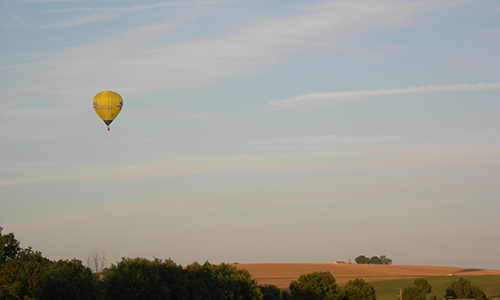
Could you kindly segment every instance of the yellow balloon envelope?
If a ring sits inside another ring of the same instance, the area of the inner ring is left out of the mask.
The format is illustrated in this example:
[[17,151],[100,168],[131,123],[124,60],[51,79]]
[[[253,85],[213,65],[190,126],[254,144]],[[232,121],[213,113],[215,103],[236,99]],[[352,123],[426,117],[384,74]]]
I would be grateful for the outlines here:
[[109,126],[113,120],[114,120],[121,110],[123,106],[123,100],[121,96],[117,93],[110,91],[104,91],[97,94],[93,99],[93,107],[98,116],[102,119],[107,126],[107,130],[109,130]]

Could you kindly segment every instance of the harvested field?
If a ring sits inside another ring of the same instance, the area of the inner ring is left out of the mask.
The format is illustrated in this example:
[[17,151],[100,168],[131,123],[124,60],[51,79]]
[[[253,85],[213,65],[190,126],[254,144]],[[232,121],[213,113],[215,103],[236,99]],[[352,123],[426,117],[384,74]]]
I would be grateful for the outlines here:
[[361,278],[367,282],[386,280],[404,279],[437,276],[447,276],[450,274],[453,276],[478,276],[491,275],[500,276],[500,270],[475,269],[452,267],[426,266],[396,265],[369,265],[347,264],[316,264],[312,263],[282,264],[234,264],[239,269],[244,269],[248,270],[253,278],[260,284],[271,284],[281,288],[287,288],[291,281],[298,279],[299,276],[317,271],[330,271],[333,275],[339,285],[343,285],[350,280],[357,278]]

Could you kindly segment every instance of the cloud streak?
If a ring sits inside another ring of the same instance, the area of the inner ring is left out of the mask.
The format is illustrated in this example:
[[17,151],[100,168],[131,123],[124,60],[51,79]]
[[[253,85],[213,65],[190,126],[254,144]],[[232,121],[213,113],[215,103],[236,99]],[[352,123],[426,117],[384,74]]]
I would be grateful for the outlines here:
[[345,136],[340,136],[333,134],[334,135],[312,136],[303,136],[283,138],[277,138],[254,141],[247,141],[247,145],[249,149],[288,151],[304,150],[308,151],[315,150],[326,150],[339,147],[343,147],[367,145],[369,148],[376,144],[382,144],[391,143],[402,141],[398,136],[371,136],[367,137]]
[[[92,182],[133,181],[160,178],[171,178],[197,175],[231,174],[249,174],[280,173],[297,174],[311,172],[332,172],[336,173],[382,171],[400,171],[411,170],[416,172],[420,170],[439,169],[468,168],[473,167],[496,168],[499,163],[491,163],[499,156],[499,148],[487,146],[470,146],[466,147],[426,145],[427,146],[399,147],[376,146],[364,149],[346,150],[324,149],[306,152],[241,154],[230,156],[179,156],[164,158],[159,157],[150,161],[133,163],[123,166],[101,165],[73,165],[68,168],[62,168],[60,164],[50,165],[35,165],[40,168],[28,177],[21,177],[15,178],[11,174],[9,179],[0,180],[0,186],[10,186],[32,184],[46,184],[80,182]],[[11,173],[17,173],[18,168],[27,168],[26,163],[20,166],[14,165],[5,165],[3,169],[9,169]]]
[[42,26],[45,28],[64,28],[82,25],[89,23],[111,19],[120,17],[126,14],[135,14],[145,10],[154,10],[177,7],[199,6],[216,4],[217,1],[199,1],[195,2],[175,2],[127,6],[105,7],[79,7],[47,10],[46,13],[50,13],[54,15],[65,15],[69,13],[81,13],[86,15],[79,18],[60,21],[53,24]]
[[[108,87],[124,91],[131,95],[141,90],[140,94],[160,92],[202,86],[228,78],[245,76],[249,70],[279,63],[283,55],[308,49],[320,45],[330,47],[342,41],[346,35],[411,23],[421,12],[441,6],[429,2],[417,3],[399,3],[390,1],[378,2],[376,5],[369,1],[342,1],[305,6],[293,6],[289,15],[269,17],[246,23],[232,23],[229,31],[209,38],[199,38],[185,35],[175,38],[179,26],[191,26],[204,20],[193,20],[192,12],[188,15],[180,16],[177,21],[150,23],[145,21],[142,25],[92,43],[63,48],[41,65],[27,65],[15,66],[23,80],[34,81],[30,84],[35,92],[60,91],[65,96],[78,90],[94,90],[104,83]],[[81,24],[105,18],[100,11],[94,15],[69,20],[69,24]],[[128,9],[141,10],[151,6],[139,6]],[[37,74],[33,79],[30,74]],[[125,11],[118,10],[119,15]],[[212,2],[200,2],[204,4]]]
[[292,98],[271,102],[270,105],[277,107],[283,107],[302,108],[312,106],[316,106],[324,104],[332,104],[357,100],[371,97],[382,96],[388,96],[410,94],[448,92],[475,91],[497,90],[500,89],[500,82],[494,83],[463,84],[449,85],[433,85],[417,87],[398,88],[388,89],[363,90],[343,91],[320,93],[311,93],[297,96]]

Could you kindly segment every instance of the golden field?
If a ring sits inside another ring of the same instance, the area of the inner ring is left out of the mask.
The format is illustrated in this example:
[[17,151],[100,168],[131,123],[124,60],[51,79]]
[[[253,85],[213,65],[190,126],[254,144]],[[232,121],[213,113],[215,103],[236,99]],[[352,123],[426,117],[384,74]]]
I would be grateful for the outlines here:
[[317,271],[325,272],[330,270],[339,285],[343,285],[350,280],[357,278],[361,278],[367,282],[385,280],[416,278],[436,276],[475,276],[480,276],[489,275],[500,276],[500,270],[477,269],[453,267],[429,266],[397,265],[368,265],[348,264],[304,263],[269,263],[265,264],[234,264],[239,269],[246,269],[259,284],[271,284],[281,288],[285,288],[289,287],[290,282],[299,278],[299,276]]

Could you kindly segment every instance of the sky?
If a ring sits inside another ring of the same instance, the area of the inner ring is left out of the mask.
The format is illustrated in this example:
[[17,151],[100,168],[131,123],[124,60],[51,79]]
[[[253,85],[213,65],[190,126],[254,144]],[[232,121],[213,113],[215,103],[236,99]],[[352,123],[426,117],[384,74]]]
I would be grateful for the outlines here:
[[[0,0],[0,223],[4,234],[13,232],[23,248],[31,247],[51,259],[86,259],[95,249],[105,253],[109,266],[124,257],[169,258],[178,263],[321,263],[384,255],[401,265],[426,265],[500,269],[500,108],[500,5],[498,1],[449,0],[255,1],[199,0],[193,1],[119,0]],[[125,105],[109,131],[93,110],[92,99],[99,91],[118,91]]]

